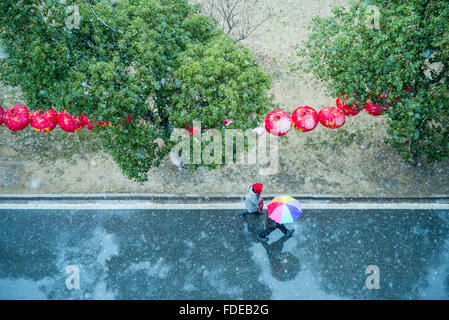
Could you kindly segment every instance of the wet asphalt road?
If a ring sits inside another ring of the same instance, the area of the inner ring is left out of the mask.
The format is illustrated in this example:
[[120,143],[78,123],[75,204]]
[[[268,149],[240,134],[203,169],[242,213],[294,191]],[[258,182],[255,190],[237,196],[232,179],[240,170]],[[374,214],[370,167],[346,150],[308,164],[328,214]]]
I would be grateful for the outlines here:
[[[235,212],[203,211],[184,212],[118,211],[88,212],[90,211],[0,211],[0,299],[449,299],[449,214],[448,210],[432,211],[353,211],[329,211],[311,210],[304,213],[294,225],[286,225],[296,230],[291,238],[287,238],[278,230],[272,233],[268,243],[258,243],[256,236],[263,228],[263,217],[250,216],[244,219]],[[366,284],[375,284],[370,265],[378,269],[379,288],[368,289]],[[68,289],[65,282],[74,285],[79,271],[79,288]]]

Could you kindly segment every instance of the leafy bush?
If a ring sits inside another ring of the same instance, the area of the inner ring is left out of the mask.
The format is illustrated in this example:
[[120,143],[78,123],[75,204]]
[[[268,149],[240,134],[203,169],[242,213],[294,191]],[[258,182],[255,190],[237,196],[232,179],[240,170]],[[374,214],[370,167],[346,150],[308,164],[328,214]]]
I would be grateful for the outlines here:
[[[371,0],[353,4],[347,9],[335,6],[332,16],[325,18],[315,17],[311,25],[311,32],[300,54],[303,69],[312,73],[326,84],[330,92],[335,95],[342,94],[354,101],[364,102],[369,99],[379,103],[392,105],[385,114],[389,117],[387,131],[389,136],[385,141],[393,146],[402,157],[416,164],[419,156],[425,155],[429,162],[445,159],[449,156],[449,131],[447,123],[449,116],[449,2],[445,0],[395,0],[389,1]],[[379,10],[379,29],[375,24],[375,7]],[[384,99],[380,98],[382,93],[388,96]]]
[[[147,180],[147,171],[161,162],[174,144],[168,140],[173,129],[200,118],[204,129],[222,127],[223,117],[233,118],[232,128],[256,127],[271,103],[267,93],[270,83],[269,77],[260,69],[251,53],[228,38],[216,25],[215,21],[199,14],[199,7],[190,5],[187,0],[115,0],[83,1],[67,0],[63,2],[47,0],[3,0],[0,4],[0,39],[7,55],[0,62],[0,73],[4,82],[22,89],[30,109],[54,107],[58,111],[65,109],[76,116],[84,112],[87,117],[112,123],[113,127],[106,127],[99,132],[107,149],[121,168],[126,176],[141,181]],[[78,5],[81,18],[79,28],[66,28],[66,20],[71,16],[68,8],[73,5]],[[134,119],[124,125],[123,120],[127,114]],[[258,113],[252,118],[248,118],[249,113]]]

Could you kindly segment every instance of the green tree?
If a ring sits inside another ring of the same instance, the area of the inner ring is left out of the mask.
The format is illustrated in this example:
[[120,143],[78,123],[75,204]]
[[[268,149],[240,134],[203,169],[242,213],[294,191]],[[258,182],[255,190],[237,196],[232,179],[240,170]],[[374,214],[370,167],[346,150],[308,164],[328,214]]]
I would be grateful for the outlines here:
[[[382,103],[391,105],[386,113],[388,117],[387,131],[390,136],[384,141],[391,144],[403,158],[417,164],[420,156],[425,156],[429,162],[445,159],[449,156],[449,132],[447,122],[449,115],[449,2],[445,0],[367,0],[351,4],[349,8],[337,7],[333,8],[333,15],[325,18],[315,17],[311,23],[309,37],[299,54],[303,70],[310,72],[325,83],[331,94],[342,94],[350,98],[350,102],[364,102],[369,99]],[[380,99],[381,94],[386,94],[388,98]],[[376,21],[376,10],[380,19]]]
[[[186,0],[109,0],[87,1],[66,0],[62,2],[53,0],[3,0],[0,4],[0,39],[7,56],[0,60],[0,73],[4,82],[21,88],[30,108],[54,108],[59,111],[66,109],[73,114],[78,115],[84,112],[87,117],[112,123],[112,127],[97,130],[105,146],[126,176],[141,181],[147,180],[147,171],[158,164],[168,154],[174,143],[169,140],[172,129],[201,120],[203,129],[224,127],[222,121],[226,116],[235,120],[230,127],[235,128],[256,127],[268,109],[271,99],[268,95],[270,79],[260,68],[252,54],[248,50],[229,39],[217,26],[213,19],[199,14],[199,7],[190,5]],[[80,14],[79,28],[68,28],[66,21],[72,13],[68,8],[76,4]],[[124,124],[125,115],[132,115],[133,121]],[[249,113],[258,113],[255,117],[248,119]]]

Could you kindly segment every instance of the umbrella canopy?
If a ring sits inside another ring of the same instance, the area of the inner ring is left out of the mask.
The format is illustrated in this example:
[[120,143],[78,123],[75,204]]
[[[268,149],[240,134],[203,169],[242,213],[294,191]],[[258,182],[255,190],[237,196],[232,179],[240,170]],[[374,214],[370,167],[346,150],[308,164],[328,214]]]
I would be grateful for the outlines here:
[[277,222],[278,223],[292,223],[297,220],[302,213],[301,206],[300,202],[289,196],[278,196],[273,199],[267,206],[268,210],[268,217]]

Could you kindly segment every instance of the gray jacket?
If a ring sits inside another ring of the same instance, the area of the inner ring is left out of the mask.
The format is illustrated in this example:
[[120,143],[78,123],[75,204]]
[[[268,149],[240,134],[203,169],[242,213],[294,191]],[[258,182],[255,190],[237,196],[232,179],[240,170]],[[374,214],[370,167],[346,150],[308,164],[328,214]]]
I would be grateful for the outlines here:
[[262,196],[258,197],[256,193],[252,190],[252,185],[250,185],[247,189],[247,193],[245,197],[245,204],[246,210],[250,213],[256,212],[259,211],[259,205],[261,200],[262,202]]

